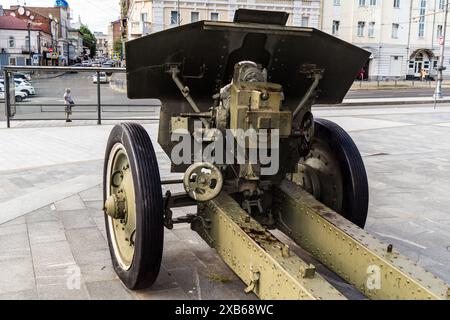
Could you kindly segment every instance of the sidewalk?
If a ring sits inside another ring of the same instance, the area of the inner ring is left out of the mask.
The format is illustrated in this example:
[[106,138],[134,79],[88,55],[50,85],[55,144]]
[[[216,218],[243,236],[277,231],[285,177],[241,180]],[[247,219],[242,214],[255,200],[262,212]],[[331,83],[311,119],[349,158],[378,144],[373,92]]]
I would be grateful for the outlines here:
[[[244,285],[209,246],[187,225],[178,225],[172,230],[165,230],[164,255],[159,279],[151,289],[133,292],[125,288],[113,270],[105,233],[102,194],[102,177],[104,150],[112,125],[81,125],[61,126],[61,122],[44,122],[38,122],[49,127],[18,127],[10,129],[1,129],[0,156],[0,246],[0,299],[201,299],[256,299],[244,293]],[[170,161],[159,146],[155,144],[162,177],[180,177],[170,174]],[[144,124],[154,142],[157,132],[157,124]],[[72,275],[80,278],[80,288],[68,286]],[[175,216],[186,212],[174,211]]]
[[364,98],[344,99],[340,106],[368,106],[373,105],[371,106],[384,105],[405,105],[410,104],[408,105],[415,104],[433,104],[435,101],[437,104],[446,103],[450,103],[450,97],[446,97],[442,99],[438,99],[436,100],[432,97],[401,97],[399,98],[369,98],[371,99]]
[[[134,292],[127,290],[118,279],[112,268],[105,233],[102,208],[102,171],[105,146],[113,123],[98,126],[86,121],[78,121],[68,125],[60,121],[41,121],[37,122],[14,122],[14,129],[0,129],[0,257],[0,299],[255,299],[255,295],[246,295],[243,291],[245,286],[210,247],[186,224],[176,225],[173,230],[165,230],[164,252],[160,277],[151,289]],[[351,134],[362,154],[368,175],[370,188],[370,207],[366,229],[450,284],[450,261],[450,217],[448,213],[448,195],[450,191],[450,151],[448,142],[450,138],[450,107],[433,108],[416,106],[397,108],[322,108],[314,110],[314,115],[335,121]],[[179,174],[170,174],[170,161],[156,142],[155,147],[162,177],[179,177]],[[143,124],[152,139],[156,141],[158,123]],[[80,275],[80,289],[70,289],[67,284],[73,275]],[[175,211],[174,216],[194,212],[194,207]],[[347,286],[334,278],[334,285]]]
[[[371,90],[375,89],[386,90],[390,89],[421,88],[432,88],[436,86],[436,81],[404,80],[397,80],[397,81],[390,79],[391,80],[369,81],[363,81],[355,80],[350,90]],[[443,80],[443,88],[450,88],[450,80]]]

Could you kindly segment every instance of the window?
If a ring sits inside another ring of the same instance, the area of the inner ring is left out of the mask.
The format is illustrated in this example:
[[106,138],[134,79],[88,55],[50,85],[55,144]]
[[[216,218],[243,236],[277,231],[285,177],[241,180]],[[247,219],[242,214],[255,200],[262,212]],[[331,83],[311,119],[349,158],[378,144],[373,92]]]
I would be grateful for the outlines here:
[[301,27],[308,27],[309,23],[309,17],[307,16],[302,16],[301,23]]
[[211,14],[211,20],[214,21],[218,21],[219,19],[219,13],[213,12]]
[[443,34],[443,26],[441,25],[437,25],[437,30],[436,34],[438,38],[442,36]]
[[334,0],[333,3],[334,6],[340,6],[340,0]]
[[359,6],[365,6],[366,2],[365,4],[365,0],[359,0]]
[[191,22],[195,22],[199,21],[199,12],[191,12]]
[[171,17],[170,24],[173,25],[178,25],[179,23],[179,16],[178,11],[171,11]]
[[400,0],[394,0],[393,3],[393,7],[396,8],[400,8]]
[[368,36],[372,38],[373,36],[374,38],[375,28],[375,22],[370,22],[369,25],[368,32]]
[[15,38],[11,36],[10,35],[8,42],[9,49],[10,48],[15,48]]
[[14,58],[10,57],[9,60],[9,64],[13,66],[17,65],[17,61],[16,58]]
[[357,36],[359,37],[363,37],[364,35],[365,22],[360,22],[362,21],[358,22],[357,31]]
[[392,38],[396,39],[398,38],[399,24],[395,23],[393,23],[392,26],[392,35],[391,33]]
[[424,37],[425,20],[426,4],[426,0],[420,0],[419,19],[419,24],[418,37]]
[[439,0],[439,8],[440,10],[444,10],[445,4],[445,0]]
[[147,13],[141,13],[141,22],[147,22]]
[[333,21],[332,28],[332,34],[336,36],[339,35],[339,31],[340,21],[335,21],[337,20]]
[[370,5],[372,6],[376,6],[376,2],[378,1],[375,0],[370,0]]

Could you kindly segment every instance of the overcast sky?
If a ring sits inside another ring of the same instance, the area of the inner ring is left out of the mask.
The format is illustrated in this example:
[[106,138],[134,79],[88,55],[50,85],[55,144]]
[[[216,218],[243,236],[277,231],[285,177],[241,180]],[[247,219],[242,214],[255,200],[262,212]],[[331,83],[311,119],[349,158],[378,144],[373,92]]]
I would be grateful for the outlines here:
[[[120,15],[119,0],[66,0],[69,4],[72,11],[74,20],[77,21],[79,14],[83,23],[88,25],[92,31],[101,31],[106,33],[108,29],[108,23],[117,19]],[[5,8],[9,8],[10,5],[25,4],[31,6],[53,6],[56,0],[1,0],[0,3]]]

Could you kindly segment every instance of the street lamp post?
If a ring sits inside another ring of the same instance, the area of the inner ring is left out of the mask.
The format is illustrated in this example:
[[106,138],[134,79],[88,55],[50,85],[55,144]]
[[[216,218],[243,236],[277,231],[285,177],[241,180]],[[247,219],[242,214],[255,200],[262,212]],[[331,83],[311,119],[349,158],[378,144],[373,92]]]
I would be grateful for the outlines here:
[[32,22],[28,21],[28,45],[29,53],[30,65],[32,65],[32,59],[31,42],[31,23]]
[[449,0],[446,0],[445,7],[443,28],[442,37],[440,40],[440,53],[438,71],[438,75],[435,92],[434,97],[436,99],[440,99],[443,97],[442,92],[443,72],[446,68],[444,66],[444,57],[446,34],[447,21],[448,13]]

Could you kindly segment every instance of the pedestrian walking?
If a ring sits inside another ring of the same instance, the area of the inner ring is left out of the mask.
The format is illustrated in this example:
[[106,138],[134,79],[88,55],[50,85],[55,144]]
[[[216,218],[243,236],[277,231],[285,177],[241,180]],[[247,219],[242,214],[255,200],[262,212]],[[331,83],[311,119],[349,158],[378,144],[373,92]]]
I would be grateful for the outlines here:
[[66,88],[65,91],[64,96],[65,106],[66,122],[72,122],[72,119],[71,121],[70,117],[72,114],[72,109],[74,105],[74,102],[71,96],[71,92],[70,88]]
[[420,72],[421,81],[425,81],[426,75],[427,75],[426,70],[422,68]]
[[364,68],[361,68],[359,72],[359,78],[361,81],[364,80],[365,75],[365,71]]

